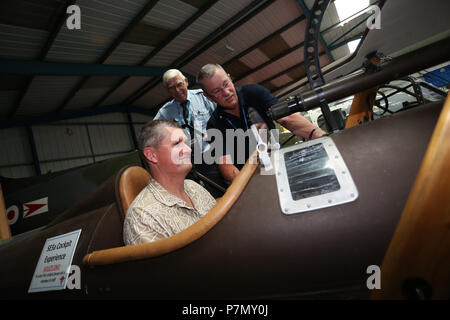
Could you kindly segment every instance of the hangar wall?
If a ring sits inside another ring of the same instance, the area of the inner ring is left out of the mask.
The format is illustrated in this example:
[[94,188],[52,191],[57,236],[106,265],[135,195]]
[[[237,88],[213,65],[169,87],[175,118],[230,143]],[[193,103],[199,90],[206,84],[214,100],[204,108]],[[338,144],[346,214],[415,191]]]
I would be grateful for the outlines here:
[[[19,127],[0,129],[0,143],[1,147],[0,158],[0,176],[14,178],[29,177],[50,172],[55,172],[98,162],[110,158],[122,155],[132,151],[136,148],[127,114],[122,112],[110,113],[33,125],[29,127]],[[136,141],[142,126],[153,117],[136,113],[130,113]]]

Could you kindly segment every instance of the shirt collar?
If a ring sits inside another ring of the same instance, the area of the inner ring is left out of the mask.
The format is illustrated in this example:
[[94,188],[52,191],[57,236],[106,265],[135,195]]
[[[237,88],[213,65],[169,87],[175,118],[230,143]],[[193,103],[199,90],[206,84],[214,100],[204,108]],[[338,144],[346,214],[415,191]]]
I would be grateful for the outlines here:
[[[157,201],[167,206],[174,206],[176,205],[190,209],[195,209],[191,207],[191,206],[181,199],[170,193],[160,184],[153,178],[151,178],[147,187],[152,193]],[[191,195],[191,191],[185,181],[184,186],[186,192],[191,199],[194,204],[194,200]]]

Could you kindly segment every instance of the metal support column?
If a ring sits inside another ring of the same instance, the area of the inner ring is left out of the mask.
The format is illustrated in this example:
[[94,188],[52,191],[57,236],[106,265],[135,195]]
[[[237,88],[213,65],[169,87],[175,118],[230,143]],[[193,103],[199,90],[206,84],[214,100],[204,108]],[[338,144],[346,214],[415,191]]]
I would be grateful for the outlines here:
[[128,123],[132,139],[134,148],[137,149],[138,149],[138,144],[135,131],[133,124],[133,123],[130,111],[127,109],[126,113],[128,121]]
[[37,176],[39,176],[42,174],[41,171],[40,165],[37,152],[35,141],[33,133],[32,128],[31,126],[26,126],[27,133],[30,145],[32,155],[35,171]]

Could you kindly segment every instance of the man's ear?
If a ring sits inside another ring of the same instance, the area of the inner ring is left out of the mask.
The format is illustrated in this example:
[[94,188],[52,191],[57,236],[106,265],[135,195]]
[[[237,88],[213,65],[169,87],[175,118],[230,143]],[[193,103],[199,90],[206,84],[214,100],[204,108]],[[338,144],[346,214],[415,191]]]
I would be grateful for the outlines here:
[[155,150],[151,147],[146,147],[145,149],[144,147],[143,153],[145,157],[149,162],[154,164],[158,163],[158,159],[155,152],[154,152]]
[[187,77],[186,76],[184,80],[185,80],[186,87],[189,87],[189,82]]

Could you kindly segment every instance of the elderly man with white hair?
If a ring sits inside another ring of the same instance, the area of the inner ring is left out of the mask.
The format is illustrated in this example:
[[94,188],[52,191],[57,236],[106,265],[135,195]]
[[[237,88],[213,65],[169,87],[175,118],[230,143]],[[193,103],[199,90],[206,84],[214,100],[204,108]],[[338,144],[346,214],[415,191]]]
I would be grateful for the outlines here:
[[[189,83],[187,78],[178,69],[170,69],[164,73],[162,80],[163,80],[163,85],[173,99],[165,104],[158,112],[154,119],[165,119],[174,121],[187,128],[191,127],[206,132],[206,124],[216,108],[216,104],[210,101],[203,95],[203,91],[200,89],[196,89],[192,90],[188,89]],[[191,134],[188,129],[185,132]]]

